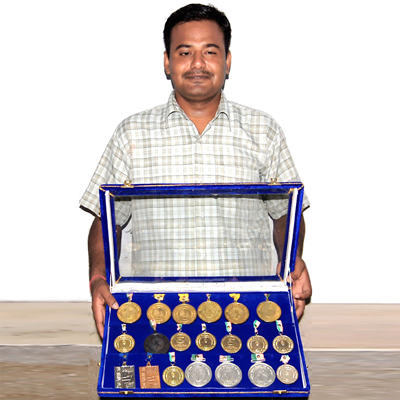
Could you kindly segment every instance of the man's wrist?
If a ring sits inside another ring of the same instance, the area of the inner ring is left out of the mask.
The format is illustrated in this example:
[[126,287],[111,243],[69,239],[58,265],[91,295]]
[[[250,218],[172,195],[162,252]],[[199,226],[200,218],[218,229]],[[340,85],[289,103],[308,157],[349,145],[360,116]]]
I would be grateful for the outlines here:
[[93,276],[90,280],[89,285],[89,289],[91,290],[92,283],[97,279],[101,279],[100,278],[104,280],[105,281],[107,281],[107,279],[102,275],[97,274]]

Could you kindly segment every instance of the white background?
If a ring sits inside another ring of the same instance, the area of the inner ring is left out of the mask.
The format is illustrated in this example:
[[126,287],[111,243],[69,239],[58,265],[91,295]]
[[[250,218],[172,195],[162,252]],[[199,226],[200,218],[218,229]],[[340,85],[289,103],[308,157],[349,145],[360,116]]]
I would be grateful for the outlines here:
[[[213,4],[223,10],[231,21],[233,66],[226,90],[228,99],[269,112],[283,128],[312,205],[306,213],[307,233],[304,257],[308,264],[314,288],[313,303],[398,303],[399,261],[399,169],[400,99],[399,2],[356,0],[316,1],[216,0]],[[113,131],[120,121],[129,115],[166,102],[171,88],[163,73],[163,26],[169,14],[187,3],[183,1],[23,1],[0,2],[1,61],[0,65],[1,145],[1,300],[89,300],[86,242],[92,217],[78,208],[78,202]]]

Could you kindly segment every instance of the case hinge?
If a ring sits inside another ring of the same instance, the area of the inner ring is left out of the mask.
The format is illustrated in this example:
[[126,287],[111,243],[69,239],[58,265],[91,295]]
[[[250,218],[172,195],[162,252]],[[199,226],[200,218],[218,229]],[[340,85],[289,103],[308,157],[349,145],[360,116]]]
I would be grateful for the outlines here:
[[277,394],[281,395],[282,394],[287,394],[287,390],[275,390],[274,389],[273,394]]
[[131,184],[131,180],[125,180],[124,185],[122,185],[122,188],[131,188],[135,186]]
[[128,395],[129,394],[133,394],[133,391],[120,391],[119,394]]
[[278,183],[278,182],[277,178],[271,178],[271,185],[277,185]]

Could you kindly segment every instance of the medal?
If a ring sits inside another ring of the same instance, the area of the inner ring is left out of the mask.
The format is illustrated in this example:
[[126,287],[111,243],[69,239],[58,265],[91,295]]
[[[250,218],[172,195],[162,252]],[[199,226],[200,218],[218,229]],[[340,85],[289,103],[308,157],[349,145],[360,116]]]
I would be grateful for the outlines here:
[[268,348],[268,343],[266,339],[262,336],[261,336],[257,334],[248,339],[247,343],[247,347],[250,351],[251,352],[255,354],[260,354],[265,353]]
[[294,348],[294,344],[291,338],[285,335],[279,335],[274,339],[272,344],[274,349],[279,353],[282,354],[286,354],[290,353],[293,349]]
[[181,332],[182,326],[182,324],[177,324],[178,328],[178,333],[174,334],[171,338],[170,342],[172,347],[177,351],[184,351],[188,349],[191,345],[191,340],[190,336],[185,333]]
[[207,301],[203,302],[198,308],[197,312],[200,319],[207,323],[212,323],[217,321],[221,318],[222,314],[222,309],[219,304],[215,302],[210,300],[211,295],[207,293]]
[[266,300],[265,302],[261,302],[258,306],[256,311],[259,318],[263,320],[265,322],[273,322],[280,318],[281,314],[281,309],[277,303],[270,301],[269,300],[269,296],[271,295],[265,294]]
[[124,324],[123,323],[122,328],[123,333],[115,339],[114,344],[115,349],[120,353],[127,353],[131,351],[134,347],[135,345],[135,341],[133,337],[127,334],[126,333],[126,325]]
[[149,353],[156,354],[166,354],[168,351],[170,347],[170,343],[167,337],[167,336],[164,335],[160,333],[155,332],[147,337],[144,342],[144,350]]
[[148,308],[147,313],[147,318],[150,320],[155,320],[157,324],[162,324],[166,322],[170,319],[171,315],[171,309],[165,304],[160,302],[164,299],[165,294],[154,294],[154,298],[159,301],[158,302],[153,304]]
[[198,348],[204,351],[209,351],[215,348],[217,342],[215,336],[210,333],[209,334],[206,330],[205,324],[202,324],[203,328],[203,332],[197,336],[196,340],[196,344]]
[[255,320],[253,324],[255,335],[249,338],[247,342],[247,347],[252,353],[257,354],[263,354],[268,348],[268,343],[266,339],[258,334],[258,328],[260,324],[259,320]]
[[161,387],[159,370],[159,366],[151,366],[150,360],[152,355],[148,355],[147,361],[147,365],[144,367],[139,367],[140,385],[141,389],[160,389]]
[[175,387],[180,385],[184,380],[185,376],[183,370],[175,365],[175,353],[171,352],[169,355],[171,366],[166,368],[163,373],[163,379],[166,384],[172,387]]
[[201,361],[195,361],[188,365],[185,371],[185,377],[189,384],[195,387],[202,387],[206,385],[211,381],[212,377],[212,371],[210,367],[202,361],[206,360],[200,355],[194,358],[197,360],[203,360]]
[[137,321],[141,316],[142,311],[141,310],[140,306],[136,303],[132,302],[132,293],[128,293],[127,296],[129,300],[118,308],[117,315],[117,316],[121,322],[128,323],[133,323]]
[[230,295],[234,300],[234,302],[228,305],[225,309],[225,318],[230,322],[234,324],[241,324],[245,322],[249,317],[249,311],[247,307],[243,304],[236,302],[240,298],[240,294],[230,294]]
[[153,319],[150,322],[151,327],[154,329],[154,333],[150,335],[145,339],[144,344],[144,348],[147,353],[156,354],[163,354],[167,353],[170,347],[170,343],[168,338],[163,334],[156,332],[156,323]]
[[125,353],[122,366],[118,366],[114,368],[115,388],[120,389],[131,389],[135,388],[135,366],[128,366],[126,360],[126,355]]
[[227,387],[235,387],[241,382],[242,378],[242,372],[240,368],[236,365],[231,362],[224,362],[218,366],[215,371],[215,378],[222,386]]
[[270,365],[263,363],[258,362],[253,365],[249,368],[248,375],[249,379],[252,384],[258,387],[264,387],[264,388],[269,386],[274,382],[276,377],[274,369]]
[[172,315],[174,320],[178,323],[181,324],[190,324],[194,322],[197,316],[196,310],[192,305],[185,303],[189,301],[189,295],[187,294],[179,294],[180,300],[182,303],[174,308]]
[[287,365],[282,365],[278,367],[276,375],[277,377],[282,383],[287,384],[292,384],[297,381],[298,377],[298,372],[295,367],[291,365],[285,364]]
[[237,336],[232,334],[231,331],[232,327],[230,322],[226,322],[226,328],[228,333],[229,334],[222,338],[221,342],[221,346],[225,352],[230,353],[237,353],[242,347],[242,343],[241,339]]

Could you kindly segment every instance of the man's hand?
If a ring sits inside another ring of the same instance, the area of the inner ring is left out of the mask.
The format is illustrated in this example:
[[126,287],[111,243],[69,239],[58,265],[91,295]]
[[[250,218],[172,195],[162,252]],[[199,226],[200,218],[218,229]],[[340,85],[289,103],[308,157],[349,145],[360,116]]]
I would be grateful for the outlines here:
[[297,255],[295,263],[295,268],[288,278],[288,282],[292,281],[292,291],[294,299],[295,306],[297,318],[300,319],[303,313],[305,308],[306,302],[311,297],[312,293],[312,288],[310,279],[306,265],[302,258]]
[[106,305],[107,305],[114,309],[118,309],[119,306],[113,295],[110,293],[109,286],[106,281],[100,277],[96,277],[93,281],[91,285],[92,303],[92,310],[98,332],[102,339],[104,333],[105,313],[105,309]]

